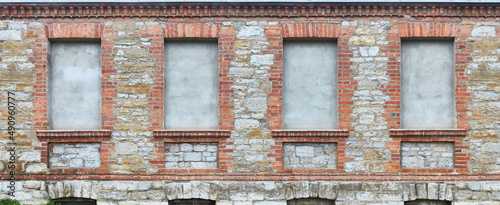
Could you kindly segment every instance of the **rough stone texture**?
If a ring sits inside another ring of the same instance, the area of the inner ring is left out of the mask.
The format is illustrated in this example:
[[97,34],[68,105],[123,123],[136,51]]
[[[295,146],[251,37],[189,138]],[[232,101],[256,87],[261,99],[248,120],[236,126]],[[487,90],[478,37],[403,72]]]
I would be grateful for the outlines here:
[[[0,125],[0,149],[5,150],[9,149],[8,130],[7,126],[8,114],[7,110],[8,96],[7,92],[9,91],[15,94],[16,113],[15,116],[15,127],[16,131],[14,137],[17,144],[16,149],[18,158],[15,164],[16,168],[14,171],[27,171],[28,167],[31,173],[36,172],[47,172],[47,163],[40,163],[40,150],[33,150],[40,144],[37,140],[32,126],[34,122],[31,120],[33,115],[33,110],[35,106],[33,102],[35,98],[33,82],[35,78],[33,70],[35,66],[33,51],[33,47],[38,37],[38,33],[34,31],[43,27],[43,24],[39,22],[26,22],[10,20],[0,20],[0,100],[2,107],[0,110],[1,114]],[[0,171],[4,172],[13,171],[8,169],[9,154],[0,154]]]
[[66,129],[71,130],[101,129],[101,47],[100,42],[56,42],[50,42],[50,62],[49,87],[48,85],[50,99],[49,104],[49,124],[51,129],[60,130]]
[[351,100],[353,104],[352,115],[354,121],[350,124],[354,128],[347,141],[346,158],[353,158],[353,161],[345,162],[345,172],[384,172],[384,163],[390,159],[390,151],[385,148],[385,142],[392,140],[388,136],[388,131],[389,125],[384,116],[385,113],[384,104],[391,99],[383,91],[381,87],[389,84],[388,63],[388,53],[381,51],[389,45],[387,36],[393,25],[391,21],[387,20],[380,20],[378,21],[344,21],[341,29],[345,29],[349,32],[350,36],[346,36],[348,40],[349,51],[352,51],[352,57],[348,60],[353,63],[350,67],[353,73],[351,75],[357,83]]
[[[470,127],[470,144],[472,152],[470,167],[473,172],[477,172],[500,173],[500,101],[500,51],[499,26],[495,23],[468,21],[467,24],[472,31],[471,36],[464,39],[467,43],[466,49],[470,49],[473,59],[467,66],[467,74],[470,79],[469,85],[467,89],[472,92],[472,98],[470,103],[471,111],[470,115],[471,119],[469,123]],[[497,28],[493,31],[491,28]],[[493,39],[491,36],[497,36]]]
[[264,53],[271,46],[264,34],[265,27],[276,22],[270,21],[226,21],[223,25],[234,27],[236,34],[234,40],[234,54],[235,60],[229,64],[229,77],[234,78],[234,84],[230,87],[233,91],[230,98],[234,105],[235,128],[229,141],[235,145],[226,146],[229,149],[234,149],[234,153],[228,154],[228,157],[233,157],[233,170],[230,172],[249,173],[265,173],[274,172],[273,166],[270,162],[275,161],[275,157],[267,156],[267,153],[274,152],[270,147],[275,145],[274,140],[270,138],[270,131],[267,127],[268,124],[266,119],[267,107],[267,99],[271,85],[269,81],[269,71],[271,66],[274,62],[274,55]]
[[284,56],[283,61],[284,70],[283,95],[283,125],[284,129],[331,129],[337,127],[337,94],[336,90],[337,84],[337,43],[330,41],[285,41],[283,47]]
[[337,148],[336,143],[284,143],[283,148],[283,165],[285,169],[336,169],[336,164]]
[[99,168],[101,165],[101,156],[99,150],[101,145],[98,143],[73,143],[69,144],[59,143],[51,144],[51,148],[49,154],[49,167],[53,169],[72,168]]
[[455,112],[453,103],[454,77],[454,48],[453,41],[403,41],[401,47],[401,122],[401,127],[406,129],[445,128],[454,128],[456,123],[453,117]]
[[149,160],[154,159],[149,155],[154,149],[154,143],[149,141],[153,134],[147,129],[151,125],[150,118],[152,110],[147,108],[146,103],[151,91],[154,86],[153,76],[158,65],[157,59],[163,59],[163,55],[161,58],[154,58],[155,53],[149,50],[151,46],[159,46],[163,48],[163,38],[156,38],[153,32],[146,34],[149,31],[156,31],[160,30],[160,26],[158,22],[146,21],[114,21],[116,22],[105,22],[105,34],[109,36],[103,39],[112,51],[113,65],[114,72],[110,73],[108,79],[117,85],[117,89],[116,94],[110,96],[116,103],[113,107],[111,116],[116,118],[112,141],[118,148],[111,150],[109,160],[116,162],[109,166],[110,172],[122,173],[141,172],[154,172],[155,168],[151,167]]
[[218,117],[217,113],[218,103],[217,88],[218,80],[218,50],[216,41],[200,42],[175,42],[167,41],[165,47],[165,128],[170,129],[216,129],[218,126]]
[[217,160],[218,143],[165,143],[165,167],[168,168],[195,169],[215,169],[218,167]]
[[454,144],[452,143],[422,142],[424,143],[414,142],[402,142],[401,145],[401,167],[408,169],[450,169],[454,167]]

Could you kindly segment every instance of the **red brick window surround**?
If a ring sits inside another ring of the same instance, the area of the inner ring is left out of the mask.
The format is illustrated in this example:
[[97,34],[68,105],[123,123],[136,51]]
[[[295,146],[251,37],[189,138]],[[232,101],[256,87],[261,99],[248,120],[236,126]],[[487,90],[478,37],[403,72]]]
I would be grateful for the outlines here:
[[[330,23],[282,23],[276,26],[267,26],[265,29],[265,33],[272,46],[269,47],[267,52],[270,53],[275,54],[275,63],[271,67],[269,80],[272,84],[271,92],[268,98],[268,111],[267,116],[269,124],[270,124],[269,129],[274,130],[279,130],[283,129],[283,38],[292,39],[302,38],[311,39],[337,39],[340,35],[340,25],[337,21]],[[349,129],[350,121],[349,123],[350,117],[346,117],[344,113],[349,112],[351,106],[344,106],[344,98],[338,97],[338,130]],[[344,44],[342,42],[338,42],[338,63],[337,77],[338,85],[337,96],[343,96],[344,90],[341,85],[348,82],[344,79],[343,73],[346,72],[341,65],[343,60],[348,60],[342,58],[340,46]]]
[[[391,160],[386,163],[386,172],[424,173],[465,173],[469,172],[467,165],[470,158],[469,147],[463,144],[463,138],[466,137],[466,130],[470,128],[466,122],[470,119],[467,115],[467,101],[471,99],[471,93],[467,91],[467,87],[468,77],[465,72],[468,61],[465,56],[470,52],[465,49],[465,44],[466,36],[471,35],[465,30],[460,29],[457,23],[447,22],[400,22],[397,29],[399,37],[408,39],[415,38],[425,39],[426,38],[454,38],[454,49],[455,55],[454,64],[454,101],[456,121],[455,128],[449,129],[401,129],[401,112],[400,108],[401,102],[401,66],[400,62],[393,61],[389,71],[391,74],[390,83],[393,89],[386,89],[385,92],[392,96],[390,101],[386,106],[387,117],[386,118],[390,125],[390,134],[392,141],[386,143],[386,147],[391,150]],[[401,169],[401,142],[450,142],[454,143],[454,169]],[[394,46],[398,53],[401,51],[401,42],[400,41]]]
[[[232,91],[230,87],[232,83],[232,79],[228,75],[228,65],[234,59],[232,43],[233,37],[225,31],[226,29],[219,24],[211,23],[170,23],[163,25],[163,37],[167,39],[172,38],[189,40],[190,39],[196,40],[198,38],[218,38],[218,48],[219,52],[218,57],[219,62],[218,69],[218,118],[218,130],[232,130],[234,125],[234,115],[231,111],[232,107],[229,102],[229,98]],[[154,98],[155,99],[149,100],[155,103],[151,105],[154,109],[153,121],[156,123],[149,129],[154,130],[164,130],[164,82],[164,66],[158,66],[156,75],[154,77],[155,87],[153,88]]]
[[[342,62],[350,58],[343,58],[343,45],[348,43],[339,39],[341,26],[338,22],[324,23],[288,23],[284,22],[276,26],[267,26],[265,29],[266,36],[273,46],[270,46],[268,52],[275,54],[275,62],[270,71],[271,75],[269,79],[272,84],[272,88],[268,98],[268,111],[267,115],[270,126],[269,127],[272,131],[272,136],[275,140],[275,145],[271,147],[275,153],[269,153],[267,157],[275,157],[276,161],[272,162],[276,171],[284,173],[330,173],[343,172],[344,168],[344,161],[354,160],[345,158],[346,139],[349,135],[350,123],[350,105],[347,100],[341,97],[347,89],[343,88],[344,84],[351,84],[350,80],[344,76],[350,72],[346,66],[342,66]],[[338,39],[337,43],[338,47],[337,72],[337,104],[338,125],[337,129],[327,130],[307,130],[283,129],[283,38],[292,39],[296,39],[303,38],[311,40],[328,39]],[[283,165],[283,143],[337,143],[337,169],[285,169]]]
[[35,97],[34,104],[34,127],[40,146],[34,149],[41,151],[41,162],[48,162],[49,156],[50,143],[100,143],[101,147],[99,150],[101,163],[100,168],[89,169],[85,168],[77,169],[49,169],[49,173],[71,173],[78,172],[80,173],[109,172],[109,165],[111,162],[107,159],[110,155],[107,150],[113,148],[111,141],[111,129],[113,129],[113,119],[110,115],[112,107],[107,105],[113,104],[112,99],[107,97],[111,94],[107,90],[111,84],[108,80],[110,66],[105,66],[108,59],[104,57],[109,52],[104,45],[106,40],[101,41],[101,130],[49,130],[48,115],[48,97],[47,93],[48,83],[48,49],[48,43],[50,39],[59,40],[94,40],[96,39],[101,40],[104,32],[104,24],[100,23],[54,23],[44,25],[44,30],[37,31],[40,36],[45,36],[45,38],[38,38],[33,50],[35,58],[35,89],[34,93]]
[[[209,172],[216,173],[225,173],[232,168],[232,157],[227,157],[227,154],[234,151],[225,147],[233,143],[225,140],[230,137],[230,131],[234,126],[234,115],[232,112],[233,106],[230,105],[229,98],[232,91],[231,86],[234,80],[228,76],[229,63],[234,59],[233,49],[234,33],[231,27],[224,27],[216,23],[168,23],[163,25],[163,37],[168,40],[170,38],[187,40],[191,39],[195,40],[201,38],[218,38],[218,128],[214,130],[200,130],[164,129],[164,66],[159,66],[154,77],[155,87],[153,91],[155,95],[153,108],[155,108],[153,119],[156,123],[151,129],[154,137],[150,141],[155,143],[156,150],[154,154],[154,160],[150,160],[150,164],[156,164],[160,173],[174,173],[178,174],[185,173],[205,173]],[[189,169],[165,169],[165,143],[184,143],[182,142],[197,143],[218,143],[218,169],[199,169],[195,168]]]
[[[40,33],[44,34],[47,38],[39,38],[34,48],[34,55],[36,59],[35,71],[36,75],[35,80],[35,97],[34,122],[35,120],[34,129],[37,130],[45,130],[49,129],[48,120],[48,96],[47,90],[48,86],[47,82],[48,74],[48,40],[51,39],[101,39],[103,35],[104,25],[100,23],[55,23],[45,25],[45,31]],[[106,51],[101,44],[101,63],[102,67],[101,72],[102,73],[101,80],[101,130],[112,129],[112,126],[107,122],[111,120],[107,114],[111,108],[104,105],[111,103],[106,96],[110,95],[106,92],[108,75],[106,71],[108,68],[104,65],[107,59],[104,57],[107,51]]]

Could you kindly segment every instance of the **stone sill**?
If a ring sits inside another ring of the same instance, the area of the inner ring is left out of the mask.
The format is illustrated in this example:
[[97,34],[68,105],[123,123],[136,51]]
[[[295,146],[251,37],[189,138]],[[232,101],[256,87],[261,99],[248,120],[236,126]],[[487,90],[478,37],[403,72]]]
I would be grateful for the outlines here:
[[467,131],[464,129],[391,129],[390,132],[390,136],[393,137],[432,137],[436,136],[443,137],[465,137]]
[[35,135],[39,138],[65,138],[90,137],[107,138],[111,137],[112,131],[110,130],[38,130]]
[[231,134],[231,130],[155,130],[157,131],[153,131],[153,136],[156,138],[167,138],[171,137],[184,138],[182,137],[191,138],[229,138]]
[[279,137],[348,137],[349,135],[349,131],[347,130],[272,130],[272,137],[278,138]]

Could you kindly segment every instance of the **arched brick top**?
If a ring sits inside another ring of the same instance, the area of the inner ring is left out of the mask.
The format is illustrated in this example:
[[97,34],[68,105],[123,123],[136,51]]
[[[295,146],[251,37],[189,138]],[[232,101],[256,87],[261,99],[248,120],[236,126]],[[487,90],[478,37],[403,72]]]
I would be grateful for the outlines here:
[[423,183],[402,183],[403,195],[403,201],[411,201],[420,199],[431,200],[454,201],[454,190],[455,184],[438,183],[434,182],[427,183]]
[[45,30],[47,38],[101,38],[103,32],[104,26],[103,24],[85,23],[61,23],[57,24],[51,24],[45,25]]
[[448,23],[426,22],[412,22],[408,23],[399,23],[399,33],[400,37],[453,37],[457,35],[457,23]]
[[283,38],[292,38],[296,37],[300,38],[305,37],[313,37],[334,38],[338,38],[340,34],[340,24],[313,23],[291,23],[287,24],[281,24],[281,33]]
[[184,38],[188,37],[207,38],[219,38],[220,25],[211,23],[168,23],[170,24],[165,24],[164,29],[164,38]]
[[285,196],[286,200],[305,198],[320,198],[324,199],[335,200],[337,197],[339,186],[338,184],[329,182],[316,182],[303,181],[299,182],[284,183],[283,185],[285,190]]
[[219,182],[202,182],[190,181],[192,182],[180,183],[175,183],[167,184],[165,188],[165,192],[168,200],[185,199],[195,199],[214,200],[214,201],[218,199],[219,189]]
[[46,183],[46,189],[50,199],[54,199],[71,197],[78,198],[85,198],[97,200],[98,194],[100,191],[100,187],[98,182],[74,181],[65,181],[63,182],[50,182]]

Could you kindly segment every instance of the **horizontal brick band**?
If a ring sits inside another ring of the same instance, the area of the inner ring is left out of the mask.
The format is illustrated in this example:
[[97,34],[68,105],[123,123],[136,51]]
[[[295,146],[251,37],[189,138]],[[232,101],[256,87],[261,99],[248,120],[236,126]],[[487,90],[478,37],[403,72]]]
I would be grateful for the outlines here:
[[460,129],[440,130],[424,130],[404,129],[392,129],[394,130],[390,130],[390,136],[393,137],[430,137],[437,136],[456,137],[465,137],[466,135],[466,130]]
[[345,130],[273,130],[272,133],[272,137],[348,137],[349,135],[349,131]]
[[80,137],[111,137],[112,132],[109,130],[99,130],[79,131],[59,130],[40,130],[36,131],[36,136],[39,138],[61,138]]
[[415,3],[410,3],[395,5],[380,3],[312,3],[307,2],[301,3],[295,1],[292,5],[288,3],[277,3],[273,4],[255,3],[220,4],[208,3],[201,3],[194,5],[186,5],[182,3],[143,3],[70,3],[62,5],[58,4],[31,3],[27,4],[8,4],[6,3],[0,4],[0,17],[19,18],[63,18],[70,17],[74,18],[81,17],[194,17],[261,17],[265,16],[276,17],[322,17],[331,16],[335,17],[358,16],[402,16],[406,15],[424,17],[444,16],[449,17],[498,17],[500,14],[500,6],[488,4],[476,4],[468,3],[465,5],[457,4],[451,5],[448,3],[426,3],[425,6]]
[[153,135],[155,138],[170,137],[190,137],[194,138],[198,137],[217,138],[229,138],[231,133],[229,130],[195,130],[191,131],[185,130],[156,130],[158,131],[153,131]]

